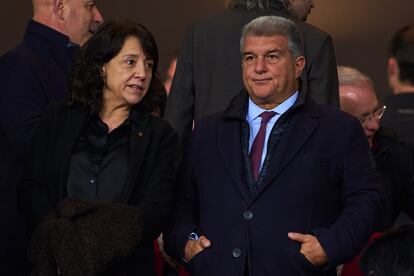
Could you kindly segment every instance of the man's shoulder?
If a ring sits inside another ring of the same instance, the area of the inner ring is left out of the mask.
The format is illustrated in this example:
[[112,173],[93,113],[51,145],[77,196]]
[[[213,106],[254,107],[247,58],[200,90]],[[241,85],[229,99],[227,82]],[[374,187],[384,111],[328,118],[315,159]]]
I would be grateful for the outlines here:
[[306,112],[310,112],[316,115],[321,119],[319,120],[325,120],[339,123],[342,122],[348,122],[357,120],[353,116],[349,114],[344,112],[338,108],[336,107],[323,105],[315,102],[312,100],[308,100],[306,104],[307,107],[305,108]]
[[195,124],[196,127],[209,128],[213,128],[217,126],[219,124],[225,121],[224,111],[220,111],[209,115],[208,115],[199,119]]
[[403,137],[398,134],[396,130],[386,127],[382,126],[380,130],[376,133],[376,138],[381,145],[390,149],[395,152],[408,153],[411,151],[413,151],[414,147],[412,143]]
[[296,22],[298,29],[301,34],[304,41],[305,46],[310,43],[314,44],[315,43],[319,42],[320,43],[327,41],[332,40],[332,38],[330,34],[325,31],[324,31],[313,25],[309,24],[305,22],[299,21],[300,22]]
[[15,47],[15,48],[11,49],[3,54],[0,58],[0,65],[1,65],[18,62],[24,62],[29,60],[26,60],[34,55],[36,55],[34,51],[24,43],[22,43]]

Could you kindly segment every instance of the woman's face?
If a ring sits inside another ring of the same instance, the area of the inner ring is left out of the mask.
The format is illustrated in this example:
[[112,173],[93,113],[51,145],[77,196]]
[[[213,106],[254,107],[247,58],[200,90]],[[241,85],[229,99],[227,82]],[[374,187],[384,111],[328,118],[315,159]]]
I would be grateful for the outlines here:
[[126,39],[120,52],[107,63],[103,67],[103,73],[105,84],[103,94],[104,104],[108,106],[114,106],[118,107],[123,106],[130,107],[139,103],[147,93],[151,82],[153,66],[154,62],[144,54],[140,41],[135,37],[130,36]]

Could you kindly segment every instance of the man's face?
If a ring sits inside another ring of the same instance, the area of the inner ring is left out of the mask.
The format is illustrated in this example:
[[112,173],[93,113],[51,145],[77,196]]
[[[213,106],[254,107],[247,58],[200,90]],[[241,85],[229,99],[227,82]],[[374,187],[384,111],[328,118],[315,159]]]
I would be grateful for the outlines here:
[[96,5],[96,0],[65,0],[65,6],[66,10],[65,11],[66,19],[64,23],[67,35],[69,36],[71,42],[78,43],[76,44],[83,45],[96,30],[99,24],[103,22],[102,16]]
[[380,107],[375,92],[371,87],[367,86],[361,87],[349,85],[339,87],[341,98],[340,96],[340,101],[341,109],[359,119],[363,128],[365,134],[371,147],[374,135],[379,130],[380,124],[380,120],[376,114]]
[[245,37],[242,61],[242,68],[244,84],[253,102],[265,109],[269,109],[273,108],[281,103],[291,96],[298,88],[298,82],[297,78],[301,75],[305,62],[304,57],[293,58],[288,48],[288,37],[281,35],[275,35],[270,37],[258,36],[249,36]]
[[299,19],[299,20],[306,21],[308,16],[311,12],[311,11],[314,6],[314,1],[312,0],[289,0],[289,6],[288,10],[290,14]]

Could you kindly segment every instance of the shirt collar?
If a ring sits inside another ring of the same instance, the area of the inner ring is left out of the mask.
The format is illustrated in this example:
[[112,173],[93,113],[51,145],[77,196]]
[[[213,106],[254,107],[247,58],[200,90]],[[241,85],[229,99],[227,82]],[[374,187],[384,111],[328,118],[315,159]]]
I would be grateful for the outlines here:
[[283,102],[274,108],[270,110],[267,110],[263,109],[257,105],[252,101],[250,97],[249,96],[248,105],[247,121],[250,122],[257,118],[262,112],[267,111],[273,111],[277,113],[279,115],[281,115],[286,112],[289,108],[293,106],[297,99],[299,93],[297,90],[295,93]]

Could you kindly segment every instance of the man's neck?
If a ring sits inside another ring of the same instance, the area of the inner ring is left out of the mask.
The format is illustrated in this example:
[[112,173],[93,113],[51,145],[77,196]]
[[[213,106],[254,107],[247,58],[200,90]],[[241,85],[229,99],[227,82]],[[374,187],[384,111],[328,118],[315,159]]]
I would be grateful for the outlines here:
[[414,93],[414,85],[401,83],[397,83],[399,84],[394,85],[393,90],[393,94],[397,95],[400,94]]
[[44,25],[52,29],[65,35],[67,34],[62,30],[62,28],[55,20],[52,16],[53,15],[47,16],[43,16],[40,14],[35,14],[32,19],[32,20]]

